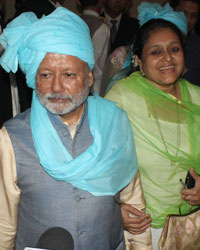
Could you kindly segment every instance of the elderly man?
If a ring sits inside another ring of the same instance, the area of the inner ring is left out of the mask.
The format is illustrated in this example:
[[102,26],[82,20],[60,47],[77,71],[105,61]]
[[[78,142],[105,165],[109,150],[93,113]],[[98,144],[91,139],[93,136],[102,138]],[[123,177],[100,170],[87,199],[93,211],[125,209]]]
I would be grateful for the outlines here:
[[[28,246],[35,247],[40,236],[47,228],[62,227],[68,230],[73,237],[75,250],[125,250],[121,214],[119,203],[119,193],[133,178],[137,171],[137,164],[131,129],[126,114],[113,103],[103,99],[96,95],[88,96],[93,83],[92,69],[94,65],[93,49],[88,27],[81,18],[64,8],[60,7],[49,15],[39,19],[31,12],[21,14],[8,25],[0,37],[0,42],[5,50],[0,62],[6,71],[16,71],[19,64],[26,76],[27,84],[34,89],[31,109],[6,122],[0,132],[0,250],[21,250]],[[136,205],[138,209],[143,209],[142,194],[137,177],[121,192],[123,201]],[[136,201],[127,198],[135,189],[140,199]],[[140,233],[140,228],[134,233]],[[143,216],[148,218],[148,214]]]

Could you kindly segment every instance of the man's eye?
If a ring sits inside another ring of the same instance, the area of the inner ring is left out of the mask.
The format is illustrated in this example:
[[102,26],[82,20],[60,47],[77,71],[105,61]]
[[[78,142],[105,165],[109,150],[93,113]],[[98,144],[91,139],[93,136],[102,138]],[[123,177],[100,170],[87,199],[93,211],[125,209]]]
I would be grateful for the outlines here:
[[48,73],[41,73],[40,76],[42,78],[47,78],[51,75]]
[[73,73],[68,72],[64,74],[67,76],[65,77],[70,77],[68,78],[73,77],[76,75]]

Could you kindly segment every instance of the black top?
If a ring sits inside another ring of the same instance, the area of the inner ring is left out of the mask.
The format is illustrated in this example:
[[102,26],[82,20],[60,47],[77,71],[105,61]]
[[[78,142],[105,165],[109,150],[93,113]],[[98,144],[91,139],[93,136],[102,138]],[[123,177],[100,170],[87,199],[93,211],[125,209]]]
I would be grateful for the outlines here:
[[117,48],[121,46],[124,46],[132,44],[134,37],[136,34],[139,28],[139,23],[137,19],[124,15],[122,15],[122,17],[120,21],[119,27],[113,43],[111,47],[111,49],[112,51]]
[[[137,19],[130,17],[124,14],[122,14],[122,15],[116,35],[113,43],[111,46],[111,52],[117,48],[121,46],[131,45],[136,34],[139,28],[139,23]],[[101,15],[105,17],[105,14],[104,13]]]

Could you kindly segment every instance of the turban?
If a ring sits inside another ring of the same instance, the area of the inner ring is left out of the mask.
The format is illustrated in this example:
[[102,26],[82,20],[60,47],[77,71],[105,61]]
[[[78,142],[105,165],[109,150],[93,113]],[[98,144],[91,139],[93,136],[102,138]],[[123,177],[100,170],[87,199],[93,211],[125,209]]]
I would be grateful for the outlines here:
[[21,69],[26,75],[27,85],[32,88],[35,88],[35,79],[38,68],[46,53],[53,53],[64,54],[78,57],[81,60],[87,63],[92,70],[94,66],[94,53],[91,39],[89,29],[85,22],[77,15],[63,7],[59,7],[48,16],[44,16],[39,20],[33,12],[26,12],[20,15],[7,25],[0,37],[0,43],[4,47],[5,51],[0,60],[0,63],[7,72],[16,72],[19,64]]
[[162,7],[160,4],[156,3],[154,3],[144,2],[140,4],[138,8],[138,18],[141,26],[147,22],[152,19],[163,19],[168,21],[174,24],[186,35],[187,35],[187,19],[183,12],[177,12],[172,9],[169,5],[169,3],[167,3]]

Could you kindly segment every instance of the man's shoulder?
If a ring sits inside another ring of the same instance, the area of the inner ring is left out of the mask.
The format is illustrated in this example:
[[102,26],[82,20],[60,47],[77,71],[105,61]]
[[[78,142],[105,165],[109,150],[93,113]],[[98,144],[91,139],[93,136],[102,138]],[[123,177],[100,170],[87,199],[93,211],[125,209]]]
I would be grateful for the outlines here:
[[105,24],[104,20],[103,22],[103,17],[99,16],[99,17],[92,15],[87,14],[83,14],[81,15],[82,19],[89,21],[89,22],[93,22],[94,21],[99,23],[100,24]]
[[101,27],[102,28],[106,30],[108,29],[107,25],[99,18],[95,16],[86,14],[84,14],[81,16],[82,18],[87,24],[90,30],[91,34],[92,37],[94,33],[94,32]]
[[27,109],[26,111],[17,115],[13,118],[7,121],[4,125],[8,130],[13,130],[11,131],[15,130],[17,131],[22,130],[22,131],[30,127],[30,109]]

